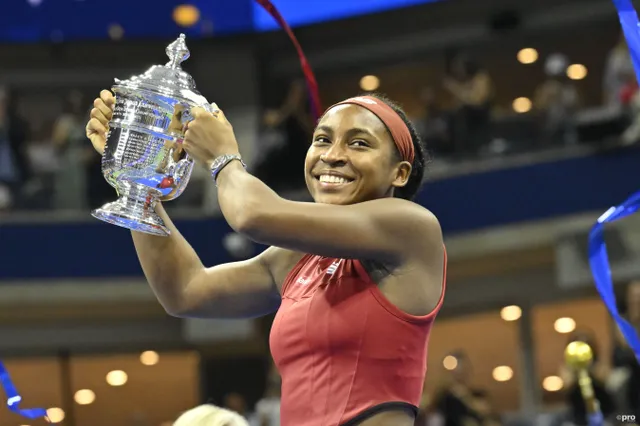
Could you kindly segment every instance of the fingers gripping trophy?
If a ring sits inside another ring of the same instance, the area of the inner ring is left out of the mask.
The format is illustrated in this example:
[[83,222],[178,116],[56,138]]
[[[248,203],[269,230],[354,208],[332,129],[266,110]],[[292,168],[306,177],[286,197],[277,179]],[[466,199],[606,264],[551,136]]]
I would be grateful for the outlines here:
[[184,139],[184,124],[191,120],[190,109],[197,106],[213,112],[210,103],[196,90],[193,78],[181,68],[180,64],[190,56],[184,37],[183,33],[165,49],[170,61],[164,65],[154,65],[143,74],[126,80],[116,80],[112,89],[116,96],[105,90],[95,102],[87,128],[87,135],[95,147],[102,155],[102,173],[108,183],[116,189],[119,199],[93,211],[92,216],[109,223],[136,231],[155,235],[168,236],[170,232],[154,208],[159,201],[167,201],[177,198],[184,190],[190,178],[194,162],[181,146]]

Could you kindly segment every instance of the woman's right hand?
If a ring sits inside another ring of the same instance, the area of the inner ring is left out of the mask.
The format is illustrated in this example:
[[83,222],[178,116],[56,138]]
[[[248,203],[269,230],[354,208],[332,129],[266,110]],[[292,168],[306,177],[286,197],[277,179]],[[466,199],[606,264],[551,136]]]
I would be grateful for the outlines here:
[[111,92],[107,90],[102,90],[99,98],[94,99],[94,107],[91,111],[90,115],[90,119],[86,127],[86,135],[90,140],[95,150],[102,155],[106,144],[106,138],[109,127],[109,122],[113,115],[113,111],[115,104],[115,98]]

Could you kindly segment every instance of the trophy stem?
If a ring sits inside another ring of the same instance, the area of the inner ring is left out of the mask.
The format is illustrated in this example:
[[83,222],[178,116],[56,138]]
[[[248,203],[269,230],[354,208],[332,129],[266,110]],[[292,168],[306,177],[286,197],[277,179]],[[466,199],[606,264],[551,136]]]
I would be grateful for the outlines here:
[[169,236],[170,232],[162,219],[155,211],[155,207],[158,202],[156,191],[142,185],[127,183],[127,185],[117,189],[120,196],[115,202],[109,203],[91,212],[92,216],[103,221],[134,231],[160,236]]

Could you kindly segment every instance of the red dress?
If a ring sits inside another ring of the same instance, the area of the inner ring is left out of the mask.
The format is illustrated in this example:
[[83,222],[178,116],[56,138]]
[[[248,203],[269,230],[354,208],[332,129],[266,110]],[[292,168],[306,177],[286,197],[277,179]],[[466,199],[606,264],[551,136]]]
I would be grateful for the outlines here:
[[274,321],[270,336],[270,347],[276,365],[282,377],[281,426],[343,426],[355,424],[383,410],[406,408],[416,412],[422,394],[427,364],[427,347],[431,328],[444,297],[444,284],[441,298],[433,312],[425,316],[414,316],[404,313],[386,299],[358,260],[328,258],[306,254],[288,274],[282,289],[282,302]]

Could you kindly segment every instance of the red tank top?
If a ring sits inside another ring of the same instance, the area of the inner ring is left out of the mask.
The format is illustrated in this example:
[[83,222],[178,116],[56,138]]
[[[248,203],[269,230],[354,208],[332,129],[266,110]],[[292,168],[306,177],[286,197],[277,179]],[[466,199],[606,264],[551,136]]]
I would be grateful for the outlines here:
[[386,299],[358,260],[325,258],[313,255],[305,255],[287,276],[282,289],[282,303],[276,315],[270,334],[270,347],[276,365],[282,377],[281,426],[333,426],[354,424],[382,410],[401,407],[417,411],[423,388],[427,362],[427,347],[431,328],[444,296],[444,284],[441,298],[433,312],[425,316],[413,316],[403,312]]

